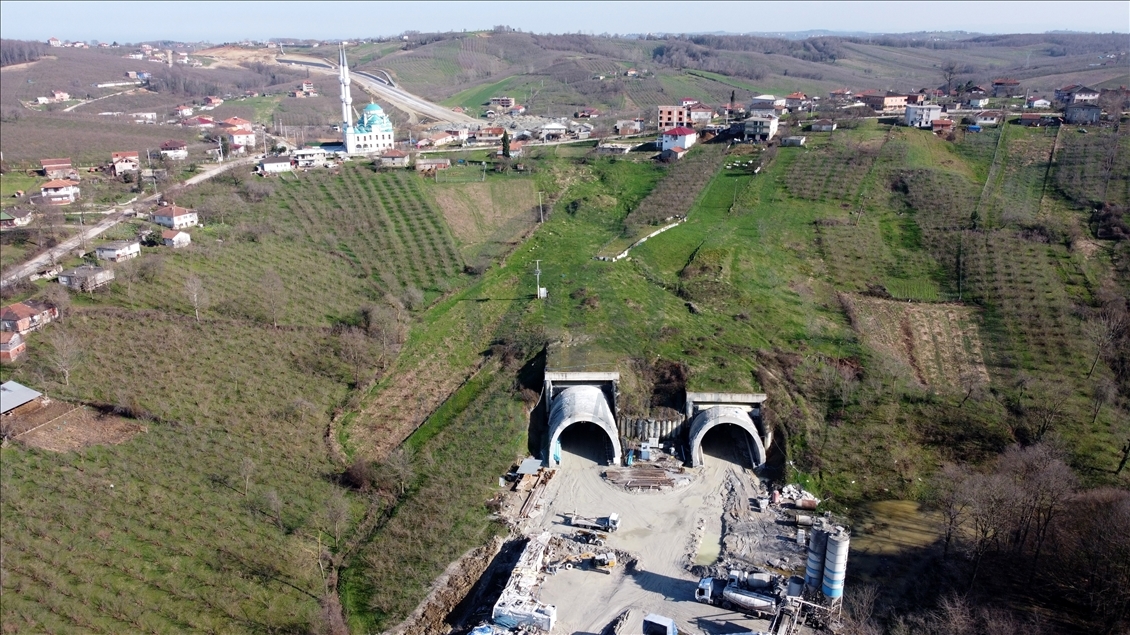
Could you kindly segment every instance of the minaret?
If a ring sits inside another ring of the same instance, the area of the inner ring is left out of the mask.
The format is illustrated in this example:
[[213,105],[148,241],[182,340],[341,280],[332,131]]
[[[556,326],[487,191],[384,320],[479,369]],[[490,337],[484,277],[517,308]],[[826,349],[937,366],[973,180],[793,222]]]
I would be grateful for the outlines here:
[[350,93],[350,85],[351,81],[349,77],[346,56],[344,49],[344,45],[340,45],[339,56],[340,65],[339,76],[339,80],[341,84],[341,94],[343,125],[343,135],[348,134],[352,126],[352,112],[351,107],[352,101]]

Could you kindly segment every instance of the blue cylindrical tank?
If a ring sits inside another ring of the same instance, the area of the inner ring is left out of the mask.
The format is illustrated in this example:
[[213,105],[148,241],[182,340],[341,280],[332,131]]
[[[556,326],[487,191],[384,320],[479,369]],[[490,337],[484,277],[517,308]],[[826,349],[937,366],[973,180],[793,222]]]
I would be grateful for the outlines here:
[[849,549],[850,537],[847,531],[840,528],[828,536],[824,566],[822,592],[828,599],[834,599],[842,597]]

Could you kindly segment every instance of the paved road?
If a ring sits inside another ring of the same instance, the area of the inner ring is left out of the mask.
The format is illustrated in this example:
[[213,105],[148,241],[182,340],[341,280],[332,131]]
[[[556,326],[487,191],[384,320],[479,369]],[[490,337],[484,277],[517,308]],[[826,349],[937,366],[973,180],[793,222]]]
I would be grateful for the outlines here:
[[[351,71],[352,81],[371,93],[386,100],[399,109],[411,115],[426,117],[441,123],[470,124],[483,122],[472,117],[452,111],[447,107],[436,104],[406,91],[398,87],[390,85],[370,74],[363,71]],[[279,63],[299,63],[308,66],[312,71],[326,74],[337,75],[337,66],[320,59],[300,56],[288,56],[285,62],[280,59]]]
[[[89,227],[60,243],[55,247],[21,264],[6,269],[0,280],[0,288],[5,287],[25,277],[74,251],[80,246],[102,234],[126,218],[127,211],[116,207],[100,212],[89,212],[88,214],[106,214],[105,218],[94,226]],[[215,166],[185,181],[184,186],[200,183],[239,165],[246,165],[257,161],[254,156]],[[131,204],[146,204],[156,202],[158,195],[154,194],[135,201]]]

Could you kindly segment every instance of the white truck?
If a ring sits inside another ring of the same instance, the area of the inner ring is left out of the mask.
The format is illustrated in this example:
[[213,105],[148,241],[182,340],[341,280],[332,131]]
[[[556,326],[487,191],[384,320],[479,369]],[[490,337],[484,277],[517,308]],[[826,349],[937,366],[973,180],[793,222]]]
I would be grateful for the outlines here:
[[618,513],[612,513],[605,517],[597,518],[585,517],[574,513],[566,517],[569,525],[585,529],[608,532],[615,532],[619,527],[620,521]]
[[738,610],[745,613],[760,616],[775,612],[778,601],[773,594],[772,577],[767,574],[748,574],[738,571],[731,571],[728,578],[705,577],[701,579],[695,593],[696,601],[722,607],[727,610]]

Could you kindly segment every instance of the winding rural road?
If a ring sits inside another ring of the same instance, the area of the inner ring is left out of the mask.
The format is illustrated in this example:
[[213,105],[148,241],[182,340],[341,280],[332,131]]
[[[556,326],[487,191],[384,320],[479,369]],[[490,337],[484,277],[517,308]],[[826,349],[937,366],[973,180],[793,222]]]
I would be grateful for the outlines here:
[[[88,214],[103,214],[107,216],[95,225],[85,229],[48,250],[19,265],[6,269],[0,278],[0,288],[6,287],[30,275],[72,252],[80,246],[102,234],[123,220],[132,209],[120,209],[121,205],[101,212],[88,212]],[[185,181],[180,187],[192,185],[205,181],[234,167],[255,162],[257,157],[249,157],[214,166]],[[154,203],[160,194],[154,194],[134,201],[129,205]]]

